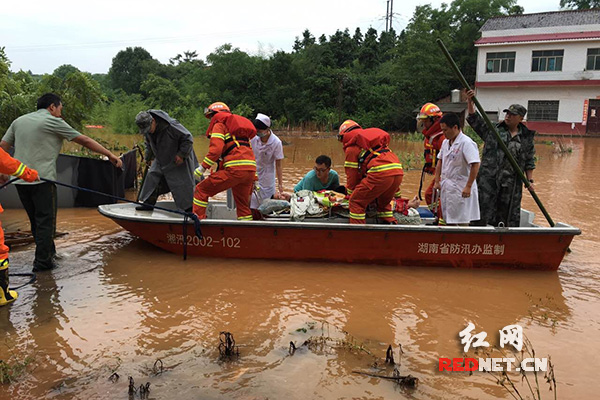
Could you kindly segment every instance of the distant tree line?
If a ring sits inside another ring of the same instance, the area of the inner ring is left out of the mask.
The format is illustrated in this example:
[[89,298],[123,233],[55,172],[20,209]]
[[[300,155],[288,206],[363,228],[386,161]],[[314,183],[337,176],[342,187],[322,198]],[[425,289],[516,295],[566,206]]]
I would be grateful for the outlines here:
[[[437,38],[442,39],[465,76],[471,83],[475,80],[477,52],[473,42],[479,38],[479,30],[486,20],[495,16],[521,14],[524,10],[513,0],[455,0],[438,8],[427,5],[418,6],[405,29],[398,34],[394,31],[380,32],[374,29],[339,30],[329,37],[322,35],[317,37],[307,30],[297,37],[291,52],[278,51],[268,55],[251,55],[229,44],[223,44],[202,61],[194,50],[175,55],[167,64],[161,63],[142,47],[130,47],[117,53],[108,74],[87,74],[70,65],[63,65],[50,74],[38,76],[25,72],[9,72],[10,61],[0,49],[0,134],[18,116],[34,109],[36,96],[47,91],[53,91],[64,97],[66,121],[79,128],[86,122],[110,125],[115,132],[132,133],[137,130],[133,121],[136,113],[142,109],[157,108],[165,110],[195,133],[201,132],[208,124],[201,111],[213,101],[224,101],[238,113],[248,116],[261,112],[271,115],[280,128],[295,128],[333,130],[344,119],[351,118],[366,126],[377,126],[389,130],[406,131],[414,115],[413,110],[422,104],[445,96],[459,86],[436,43]],[[563,1],[565,7],[586,8],[575,1]],[[596,0],[585,3],[596,4]]]

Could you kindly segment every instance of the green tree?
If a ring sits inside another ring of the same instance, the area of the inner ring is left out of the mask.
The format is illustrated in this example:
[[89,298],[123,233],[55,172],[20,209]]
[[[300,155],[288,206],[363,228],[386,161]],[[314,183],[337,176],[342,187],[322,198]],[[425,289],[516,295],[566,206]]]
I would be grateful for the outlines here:
[[293,47],[294,51],[298,52],[299,51],[307,48],[315,44],[316,43],[315,38],[310,32],[307,28],[302,34],[302,39],[296,37],[295,42]]
[[371,68],[378,64],[379,52],[379,47],[377,31],[372,27],[368,29],[368,30],[363,39],[362,44],[359,51],[358,59],[361,65],[366,68]]
[[22,115],[35,110],[36,100],[36,95],[38,91],[38,84],[29,73],[21,71],[13,74],[10,70],[10,61],[5,53],[4,48],[0,47],[0,134],[4,134],[12,122],[17,118]]
[[63,78],[54,74],[43,76],[39,90],[39,94],[50,92],[55,93],[60,96],[64,106],[63,111],[63,116],[66,121],[76,129],[82,129],[84,121],[88,118],[96,104],[106,100],[97,81],[93,79],[89,73],[75,71],[70,73]]
[[169,113],[173,112],[178,108],[185,105],[184,100],[175,86],[171,81],[153,74],[151,74],[141,85],[142,90],[147,93],[146,100],[145,102],[152,108],[161,109]]
[[65,64],[58,67],[53,71],[53,75],[59,78],[64,80],[70,74],[76,72],[81,72],[80,70],[72,65],[68,64]]
[[589,9],[600,8],[600,0],[560,0],[560,4],[561,8],[568,9]]
[[157,60],[153,59],[149,52],[141,47],[129,47],[125,50],[121,51],[113,58],[111,66],[108,73],[111,84],[114,89],[120,89],[129,94],[141,93],[141,83],[152,73],[159,74],[161,64]]

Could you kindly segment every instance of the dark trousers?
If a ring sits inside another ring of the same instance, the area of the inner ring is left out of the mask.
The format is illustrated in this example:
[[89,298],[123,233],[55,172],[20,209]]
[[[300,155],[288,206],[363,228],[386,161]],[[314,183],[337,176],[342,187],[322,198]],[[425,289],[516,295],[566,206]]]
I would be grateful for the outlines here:
[[[148,204],[154,206],[156,203],[159,196],[166,193],[170,192],[170,190],[165,177],[163,176],[162,176],[160,181],[156,186],[154,190],[143,203]],[[141,201],[141,198],[140,200],[137,201]]]
[[34,268],[43,269],[48,269],[54,267],[53,257],[56,253],[54,239],[56,230],[57,210],[57,190],[55,184],[46,182],[45,183],[30,185],[16,185],[19,197],[29,217],[32,233],[34,237],[36,245]]

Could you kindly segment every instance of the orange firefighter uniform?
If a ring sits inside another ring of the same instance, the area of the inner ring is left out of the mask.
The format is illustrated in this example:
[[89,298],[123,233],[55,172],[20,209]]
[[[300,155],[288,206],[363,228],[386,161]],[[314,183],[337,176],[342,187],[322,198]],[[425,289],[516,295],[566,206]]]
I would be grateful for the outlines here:
[[[9,275],[8,271],[9,263],[9,249],[4,242],[4,233],[0,223],[0,306],[13,302],[18,296],[17,292],[8,288],[9,282]],[[31,169],[12,157],[2,149],[0,147],[0,173],[14,176],[22,179],[28,182],[32,182],[38,179],[38,174],[36,170]],[[0,204],[0,213],[4,211]]]
[[242,117],[226,111],[220,111],[213,114],[207,132],[207,136],[210,140],[208,153],[201,163],[201,167],[195,171],[196,177],[200,178],[197,170],[205,171],[217,165],[218,170],[210,175],[196,186],[193,203],[193,212],[201,219],[206,218],[206,210],[209,198],[231,187],[236,205],[238,220],[252,220],[252,215],[249,205],[251,195],[256,177],[256,165],[254,153],[250,145],[250,139],[256,134],[256,130],[250,121]]
[[[423,135],[425,136],[424,145],[424,157],[425,161],[423,169],[424,174],[434,175],[437,160],[437,156],[440,150],[445,137],[442,131],[438,119],[430,128],[423,131]],[[434,180],[432,180],[425,192],[425,200],[430,210],[435,213],[436,208],[437,210],[437,216],[442,220],[442,212],[441,203],[439,197],[434,201],[433,200]]]
[[349,203],[351,224],[365,224],[366,207],[376,199],[378,219],[390,223],[396,223],[393,213],[391,201],[395,196],[399,195],[399,189],[403,176],[403,169],[397,157],[388,147],[390,140],[389,133],[377,128],[369,128],[357,130],[354,138],[350,140],[350,145],[356,145],[361,149],[358,160],[358,169],[363,178],[353,191]]
[[[427,103],[422,106],[417,119],[424,121],[429,121],[429,127],[424,129],[422,132],[425,138],[424,143],[424,159],[425,161],[421,177],[421,185],[422,185],[425,174],[431,175],[435,174],[437,156],[440,150],[445,137],[441,129],[439,121],[443,114],[440,108],[436,105],[432,103]],[[434,180],[432,180],[425,192],[425,199],[431,212],[435,214],[441,221],[442,217],[442,210],[439,196],[434,200]],[[421,191],[421,186],[419,187],[419,198]]]

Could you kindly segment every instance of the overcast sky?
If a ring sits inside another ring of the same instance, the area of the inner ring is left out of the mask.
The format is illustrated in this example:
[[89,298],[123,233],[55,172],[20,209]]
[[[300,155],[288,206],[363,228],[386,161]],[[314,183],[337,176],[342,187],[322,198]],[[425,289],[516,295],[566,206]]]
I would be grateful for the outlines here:
[[[120,0],[84,1],[80,0],[32,1],[2,1],[0,16],[0,47],[5,47],[8,58],[12,61],[11,70],[29,70],[36,74],[49,73],[62,64],[71,64],[83,71],[106,74],[111,65],[112,59],[119,51],[131,46],[141,46],[162,63],[185,51],[196,51],[202,60],[219,45],[229,43],[251,54],[268,54],[277,50],[291,51],[295,39],[307,27],[316,38],[322,34],[331,35],[337,30],[361,28],[364,33],[371,26],[380,31],[385,29],[386,0],[302,0],[298,1],[272,0],[231,0],[225,1],[187,0],[156,1]],[[436,9],[443,1],[395,0],[393,27],[399,32],[409,21],[417,5],[430,4]],[[559,0],[517,0],[527,13],[559,10]]]

